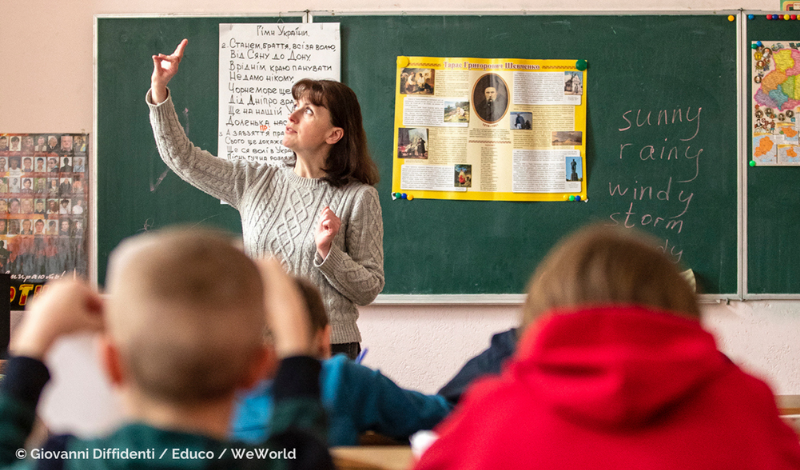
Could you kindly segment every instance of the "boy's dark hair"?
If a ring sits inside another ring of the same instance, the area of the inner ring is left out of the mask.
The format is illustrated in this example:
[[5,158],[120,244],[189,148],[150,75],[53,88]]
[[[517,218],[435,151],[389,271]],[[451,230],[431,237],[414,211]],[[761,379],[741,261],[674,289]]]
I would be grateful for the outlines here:
[[309,317],[312,337],[318,332],[323,330],[328,326],[329,321],[324,304],[318,289],[309,281],[300,277],[294,277],[295,281],[301,293],[309,313]]

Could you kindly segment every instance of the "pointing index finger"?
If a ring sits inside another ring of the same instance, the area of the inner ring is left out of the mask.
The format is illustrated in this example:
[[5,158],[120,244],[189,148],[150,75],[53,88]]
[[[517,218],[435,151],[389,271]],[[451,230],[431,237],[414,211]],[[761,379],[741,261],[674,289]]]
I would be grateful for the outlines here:
[[183,58],[185,48],[188,44],[188,39],[183,39],[179,45],[178,45],[173,54],[173,56],[175,56],[179,59]]

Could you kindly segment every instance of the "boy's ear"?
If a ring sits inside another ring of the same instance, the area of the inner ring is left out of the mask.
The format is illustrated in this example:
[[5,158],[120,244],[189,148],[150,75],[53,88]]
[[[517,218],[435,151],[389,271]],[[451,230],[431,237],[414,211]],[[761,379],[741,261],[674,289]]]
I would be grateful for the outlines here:
[[249,389],[256,385],[261,380],[273,378],[277,372],[279,361],[274,346],[268,344],[260,348],[252,361],[246,374],[238,388],[243,389]]
[[118,388],[122,386],[125,382],[125,378],[124,369],[121,360],[119,350],[110,337],[106,334],[101,334],[98,343],[98,355],[102,368],[112,385]]
[[323,360],[331,358],[331,342],[330,340],[332,328],[330,324],[327,324],[323,330],[319,330],[316,334],[314,339],[316,344],[318,348],[317,357]]

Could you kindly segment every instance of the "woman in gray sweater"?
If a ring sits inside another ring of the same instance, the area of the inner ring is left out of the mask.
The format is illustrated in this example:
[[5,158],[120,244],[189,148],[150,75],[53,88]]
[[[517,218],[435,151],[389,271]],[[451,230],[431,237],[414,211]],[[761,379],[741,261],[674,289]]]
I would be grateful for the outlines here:
[[378,194],[374,187],[379,178],[377,168],[369,155],[358,101],[352,90],[337,81],[303,79],[292,87],[295,108],[288,118],[283,144],[296,154],[295,167],[284,167],[218,158],[192,144],[179,122],[167,85],[177,72],[188,41],[184,39],[172,55],[153,55],[154,69],[147,98],[153,131],[161,157],[176,174],[199,189],[230,204],[241,213],[245,253],[255,258],[271,254],[279,257],[292,273],[309,279],[320,289],[330,316],[332,349],[334,353],[343,352],[354,358],[360,350],[360,334],[356,324],[358,313],[356,306],[371,303],[384,287],[382,217]]

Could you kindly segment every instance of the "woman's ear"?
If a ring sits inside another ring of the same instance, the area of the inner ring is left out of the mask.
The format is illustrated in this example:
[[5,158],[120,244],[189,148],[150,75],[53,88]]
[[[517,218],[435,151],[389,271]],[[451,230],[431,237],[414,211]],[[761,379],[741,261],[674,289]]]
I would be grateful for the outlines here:
[[328,137],[326,139],[326,143],[333,145],[343,138],[344,134],[343,129],[339,127],[334,127],[330,132]]

